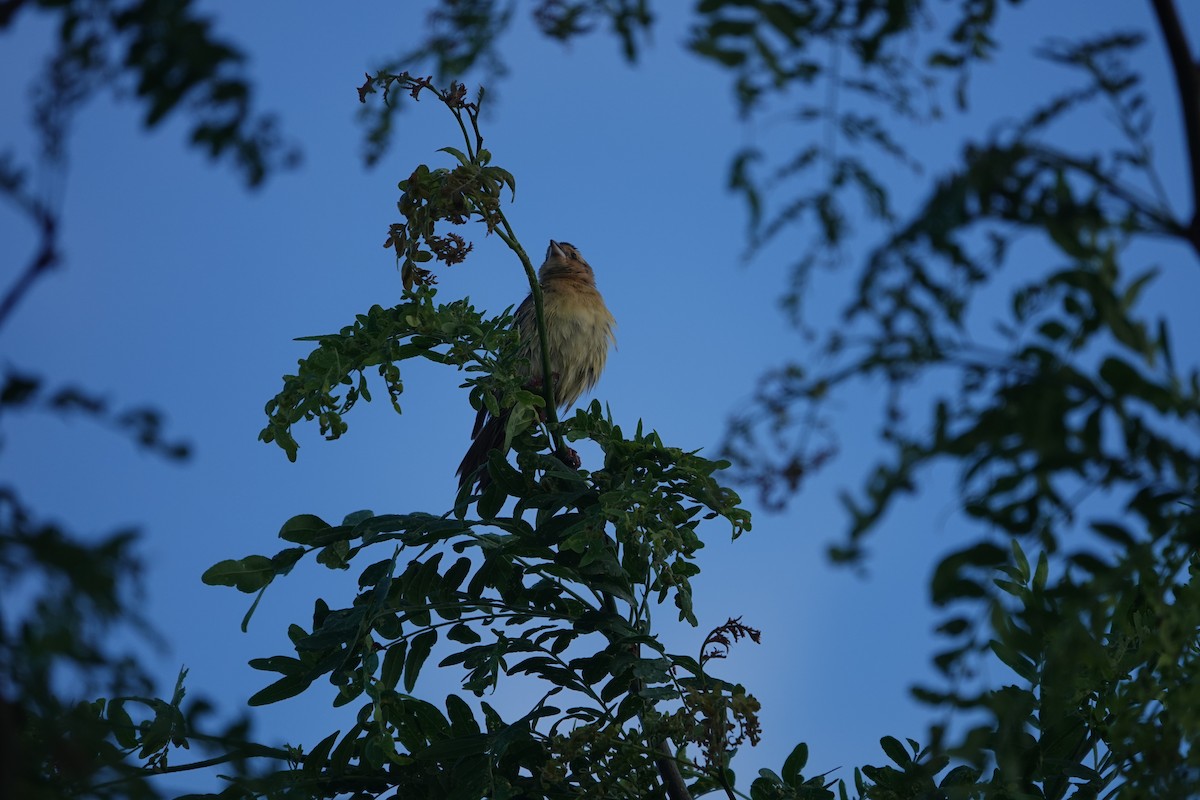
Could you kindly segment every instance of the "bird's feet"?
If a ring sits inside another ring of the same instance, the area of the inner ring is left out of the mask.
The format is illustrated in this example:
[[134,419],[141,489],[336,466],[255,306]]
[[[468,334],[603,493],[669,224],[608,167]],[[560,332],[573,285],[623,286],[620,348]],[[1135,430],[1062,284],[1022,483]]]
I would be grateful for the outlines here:
[[[531,377],[525,386],[532,390],[540,390],[543,384],[541,376]],[[555,384],[559,383],[560,376],[558,372],[552,372],[551,375]]]
[[556,454],[560,461],[573,470],[581,468],[581,460],[577,452],[571,447],[563,446]]

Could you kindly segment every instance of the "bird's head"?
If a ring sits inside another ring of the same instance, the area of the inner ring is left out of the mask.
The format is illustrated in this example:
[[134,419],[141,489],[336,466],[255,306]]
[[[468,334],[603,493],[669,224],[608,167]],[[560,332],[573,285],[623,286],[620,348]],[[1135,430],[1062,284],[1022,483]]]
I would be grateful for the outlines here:
[[544,282],[548,279],[563,277],[583,277],[590,281],[594,281],[594,272],[575,246],[569,243],[551,240],[547,251],[546,258],[539,271],[539,280]]

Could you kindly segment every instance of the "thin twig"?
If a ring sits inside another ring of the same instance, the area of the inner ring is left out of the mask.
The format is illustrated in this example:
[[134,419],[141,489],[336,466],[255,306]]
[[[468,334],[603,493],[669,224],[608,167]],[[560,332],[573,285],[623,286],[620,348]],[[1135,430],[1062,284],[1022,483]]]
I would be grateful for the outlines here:
[[[525,271],[534,303],[536,324],[540,346],[543,378],[542,383],[542,393],[546,403],[546,422],[551,433],[556,453],[561,453],[565,448],[564,442],[557,430],[557,409],[551,367],[543,297],[537,272],[503,212],[497,207],[494,218],[501,224],[495,231],[501,239],[519,258]],[[461,130],[470,162],[476,162],[482,149],[483,138],[478,125],[478,106],[465,105],[458,107],[450,103],[450,92],[437,92],[438,96],[451,110]],[[461,114],[465,110],[476,138],[474,148]]]
[[1185,236],[1196,251],[1200,254],[1200,80],[1197,75],[1198,66],[1194,61],[1179,18],[1173,0],[1151,0],[1167,47],[1180,99],[1180,107],[1184,119],[1186,138],[1186,148],[1189,155],[1192,197],[1192,217],[1185,230]]
[[[477,151],[472,148],[472,143],[468,132],[465,125],[462,120],[460,111],[450,107],[455,111],[454,116],[461,130],[467,151],[468,159],[474,163],[477,159]],[[442,97],[443,101],[449,106],[449,102],[446,97]],[[482,137],[478,137],[480,141]]]
[[40,232],[41,243],[37,252],[0,301],[0,328],[4,324],[36,280],[59,263],[60,256],[56,246],[57,234],[57,217],[40,203],[23,203],[35,220]]
[[[286,751],[259,745],[249,745],[245,749],[232,751],[213,758],[178,765],[158,767],[147,769],[136,769],[128,775],[90,786],[89,792],[130,782],[139,778],[204,769],[240,759],[257,758],[268,758],[282,761],[290,758],[291,754]],[[212,740],[217,738],[192,735],[188,738]]]

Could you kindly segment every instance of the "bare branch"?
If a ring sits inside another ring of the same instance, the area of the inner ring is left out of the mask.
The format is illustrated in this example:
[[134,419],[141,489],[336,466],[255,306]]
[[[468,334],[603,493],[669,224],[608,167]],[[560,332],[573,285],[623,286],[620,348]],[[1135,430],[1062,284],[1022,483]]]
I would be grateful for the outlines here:
[[56,247],[57,235],[57,217],[42,205],[37,203],[26,204],[39,229],[41,239],[39,248],[24,270],[9,288],[0,302],[0,328],[6,323],[9,317],[37,279],[59,263],[60,255]]
[[1194,249],[1200,254],[1200,80],[1198,76],[1199,65],[1195,63],[1173,0],[1151,0],[1156,15],[1167,47],[1180,98],[1180,107],[1184,119],[1186,136],[1186,148],[1189,155],[1192,196],[1192,215],[1184,233]]
[[692,800],[685,781],[677,766],[674,755],[667,741],[663,740],[658,743],[657,747],[658,753],[655,757],[655,762],[670,800]]

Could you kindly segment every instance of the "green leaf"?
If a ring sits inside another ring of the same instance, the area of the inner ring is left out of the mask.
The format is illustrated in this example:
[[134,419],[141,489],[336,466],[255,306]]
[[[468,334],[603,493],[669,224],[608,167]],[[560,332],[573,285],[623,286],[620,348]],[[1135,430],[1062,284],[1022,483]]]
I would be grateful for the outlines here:
[[336,773],[341,773],[345,771],[350,759],[355,753],[359,735],[364,731],[364,723],[360,722],[354,725],[337,745],[330,757],[330,771]]
[[208,569],[201,576],[204,583],[210,585],[232,586],[245,593],[257,592],[271,582],[276,574],[275,566],[271,559],[260,555],[253,555],[237,560],[226,560],[219,562]]
[[473,644],[481,641],[481,636],[469,625],[465,623],[459,623],[450,628],[447,634],[447,638],[454,641],[466,644]]
[[446,572],[442,577],[440,588],[441,592],[448,595],[457,591],[469,573],[471,567],[471,563],[470,559],[464,556],[459,558]]
[[907,767],[912,761],[911,755],[898,740],[890,736],[886,736],[880,739],[880,746],[888,757],[900,767]]
[[453,156],[464,166],[469,166],[471,163],[470,159],[463,153],[454,147],[447,146],[438,149],[438,151],[447,153]]
[[[493,482],[505,495],[519,497],[527,491],[525,478],[508,461],[504,452],[498,449],[489,453],[487,468]],[[488,513],[480,512],[481,516],[488,518],[494,517],[498,510]]]
[[142,740],[142,747],[138,757],[144,759],[166,747],[170,739],[172,731],[176,729],[177,724],[182,722],[177,709],[171,705],[160,700],[156,700],[151,703],[155,715],[148,725],[144,723],[141,727]]
[[1008,645],[993,639],[989,644],[990,648],[1000,660],[1011,668],[1018,675],[1031,683],[1036,683],[1038,679],[1036,665],[1027,657]]
[[394,690],[398,685],[402,674],[405,661],[407,646],[407,640],[400,640],[389,645],[383,660],[380,681],[385,689]]
[[384,514],[386,515],[373,516],[357,521],[350,532],[349,538],[361,538],[364,544],[369,543],[374,540],[382,533],[393,533],[406,530],[413,520],[414,515]]
[[471,708],[463,699],[451,693],[446,700],[447,715],[451,725],[452,732],[458,736],[465,736],[474,735],[480,733],[480,728],[473,715]]
[[309,550],[304,547],[291,547],[280,551],[271,557],[276,576],[289,574],[292,568]]
[[1028,581],[1030,574],[1030,565],[1017,539],[1013,538],[1010,544],[1015,564],[1022,582]]
[[477,511],[482,519],[487,520],[495,517],[500,511],[507,500],[508,496],[498,483],[491,482],[484,490],[477,503]]
[[263,597],[266,593],[266,587],[258,590],[258,594],[254,596],[254,600],[246,610],[246,614],[241,617],[241,632],[244,633],[250,629],[250,620],[258,608],[258,603],[263,602]]
[[404,668],[404,684],[406,692],[411,692],[415,686],[420,670],[430,654],[433,646],[437,642],[438,635],[436,630],[426,630],[417,635],[410,640],[410,644]]
[[1044,551],[1039,554],[1038,562],[1035,571],[1033,582],[1033,586],[1036,590],[1041,591],[1045,588],[1046,582],[1048,575],[1048,559]]
[[782,778],[787,785],[797,789],[802,785],[802,772],[808,760],[808,748],[806,743],[801,742],[793,749],[784,762],[782,770]]
[[355,640],[359,636],[360,626],[366,613],[364,608],[358,607],[353,609],[331,611],[325,616],[320,628],[296,643],[297,651],[321,651],[347,644]]
[[435,594],[441,580],[438,570],[443,553],[437,551],[424,563],[413,560],[406,569],[402,581],[407,578],[403,592],[406,600],[416,606],[424,605]]
[[107,718],[115,739],[122,748],[131,749],[135,747],[137,742],[136,735],[136,729],[130,716],[124,708],[124,702],[118,699],[109,702],[106,711]]
[[372,519],[374,515],[372,511],[364,509],[349,513],[343,518],[342,526],[354,527],[368,520]]
[[283,524],[278,536],[282,539],[300,544],[314,544],[314,539],[322,532],[328,530],[331,526],[319,517],[309,514],[302,514],[293,517]]
[[[375,562],[364,569],[358,577],[358,585],[362,588],[370,587],[375,588],[386,578],[390,578],[393,574],[395,563],[395,557]],[[378,597],[378,590],[375,595]],[[386,591],[386,586],[382,591]]]
[[336,730],[316,745],[312,749],[304,758],[303,771],[309,780],[315,780],[329,761],[329,754],[340,732]]
[[304,673],[307,669],[307,665],[298,659],[286,656],[275,656],[267,658],[258,658],[252,659],[247,663],[250,667],[257,670],[277,672],[286,675],[294,675]]
[[247,701],[249,706],[259,706],[272,704],[298,695],[306,690],[311,684],[313,678],[311,672],[303,675],[291,675],[285,676],[256,693]]
[[979,778],[981,773],[976,769],[967,765],[961,765],[949,771],[943,778],[938,787],[943,788],[961,786],[969,786],[975,783]]
[[339,540],[325,547],[319,552],[316,558],[317,562],[331,569],[345,570],[349,568],[349,560],[350,547],[348,542],[344,540]]

